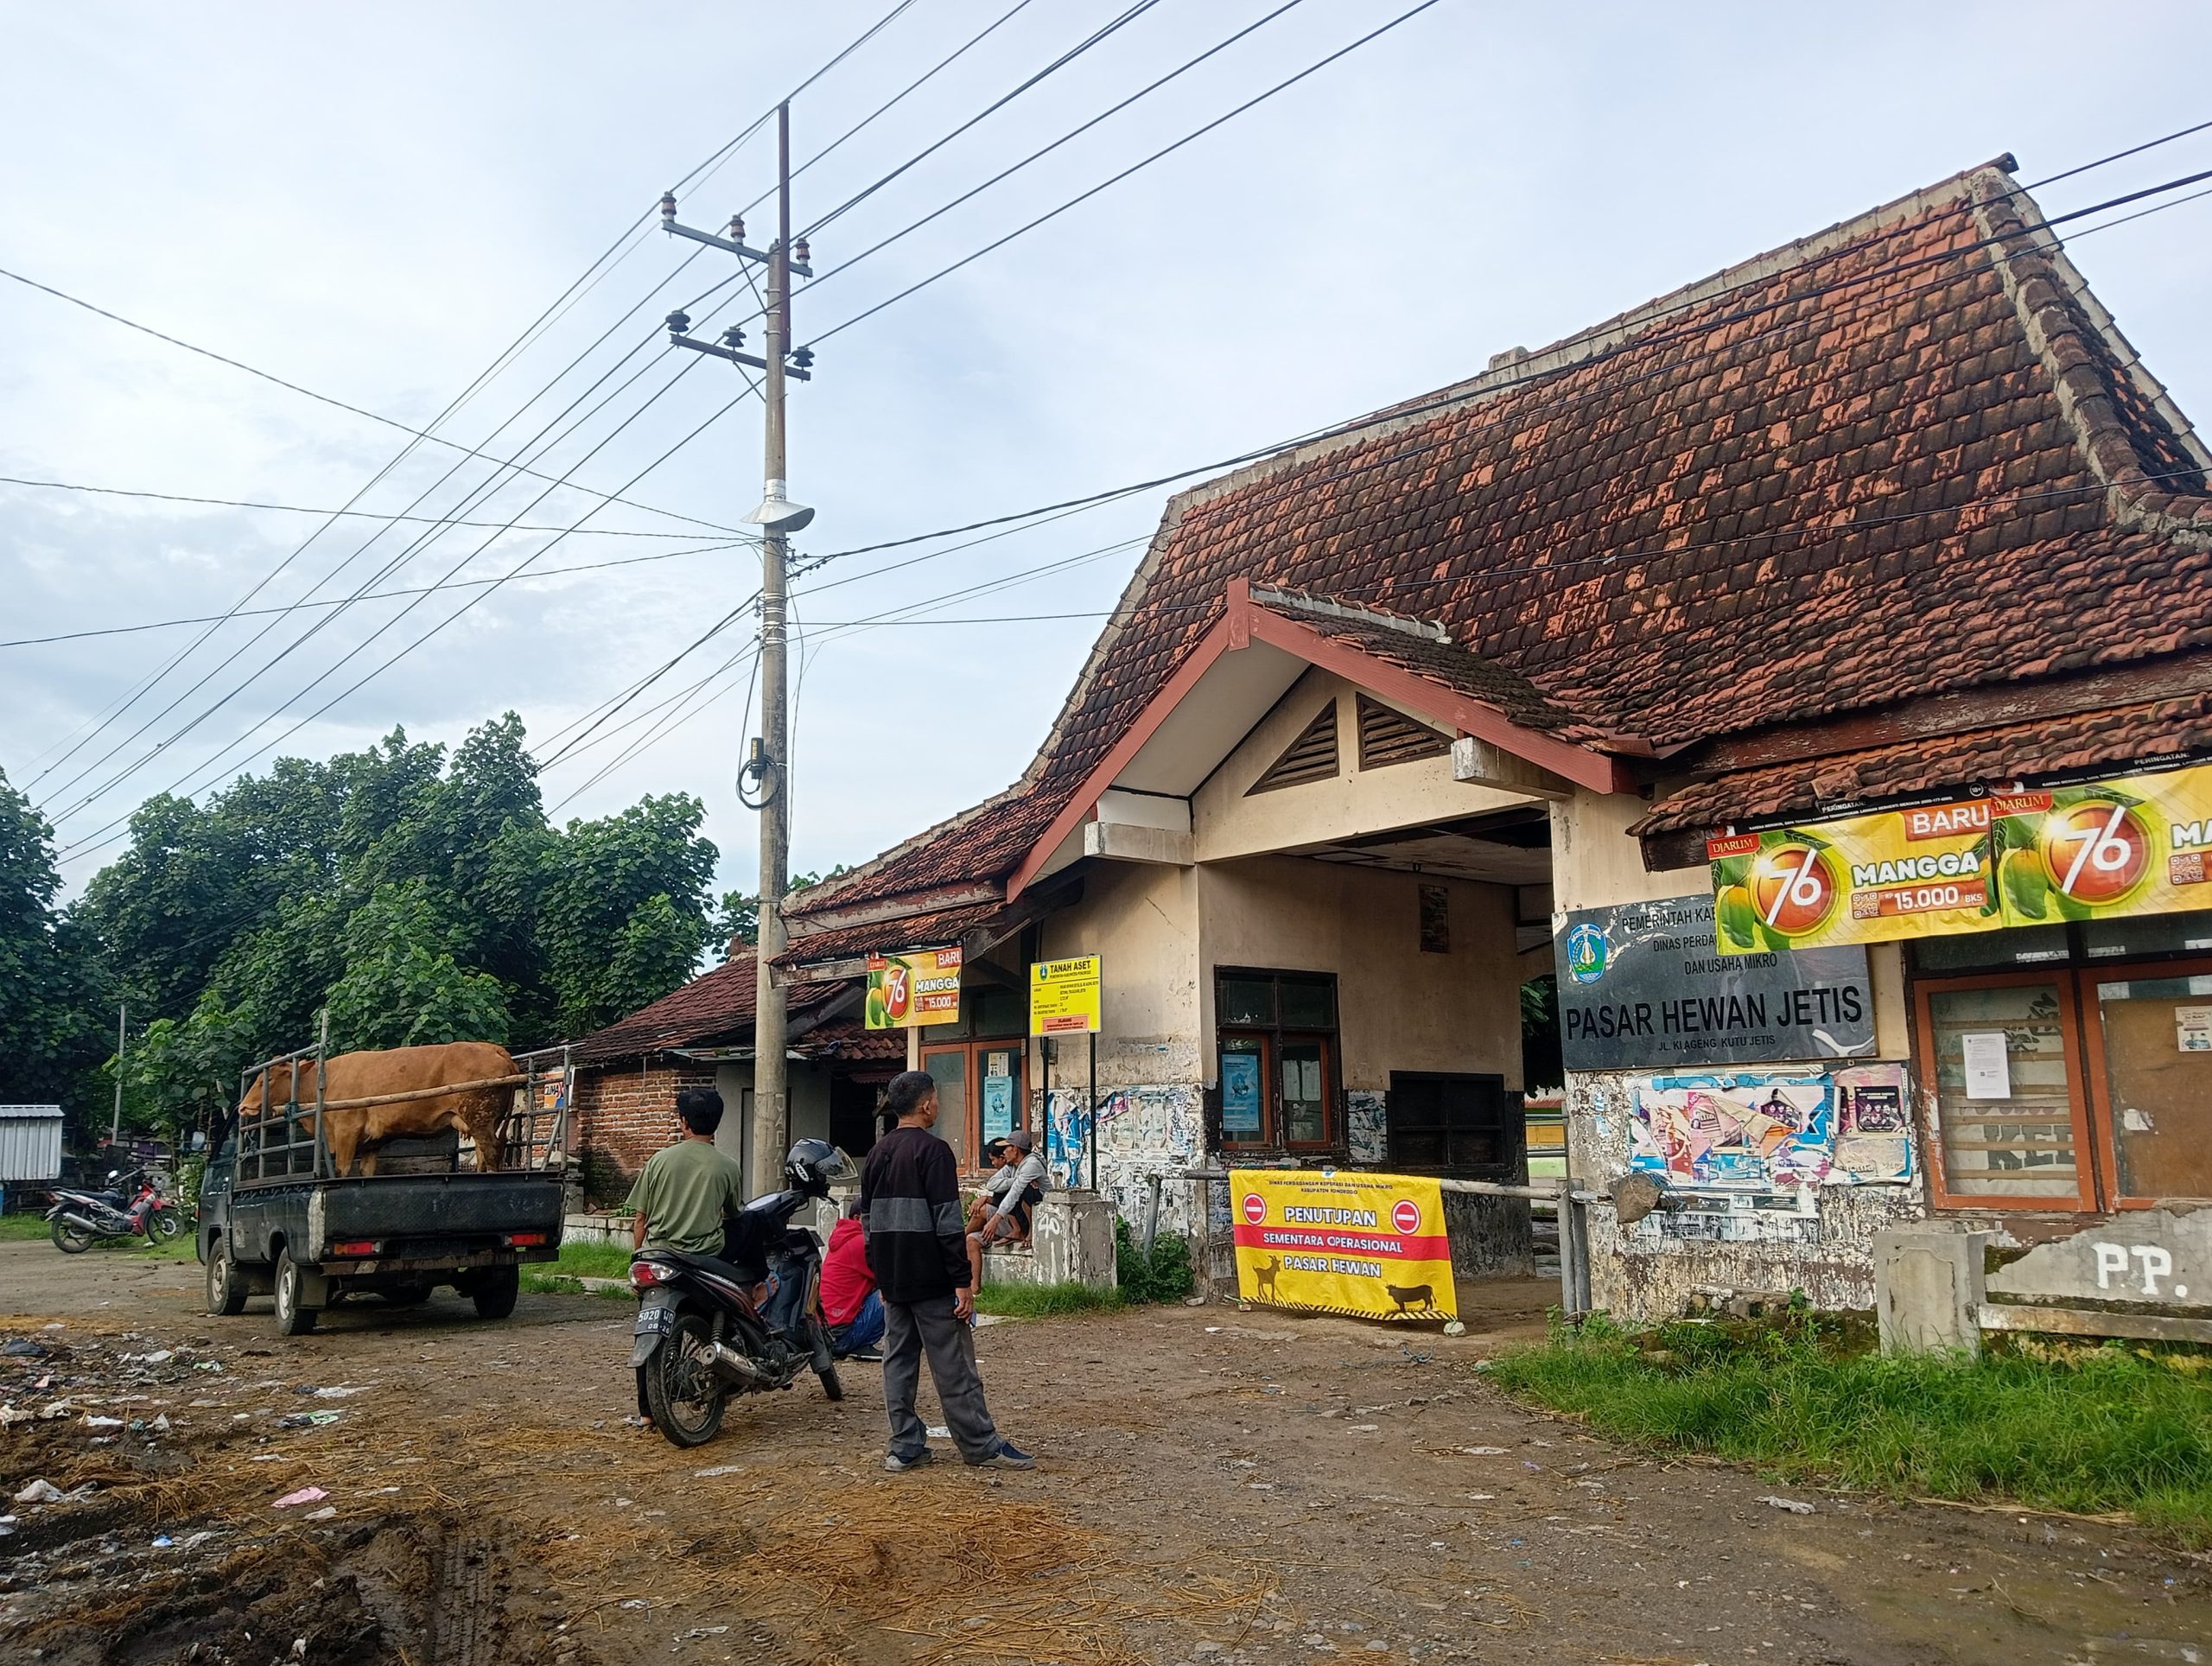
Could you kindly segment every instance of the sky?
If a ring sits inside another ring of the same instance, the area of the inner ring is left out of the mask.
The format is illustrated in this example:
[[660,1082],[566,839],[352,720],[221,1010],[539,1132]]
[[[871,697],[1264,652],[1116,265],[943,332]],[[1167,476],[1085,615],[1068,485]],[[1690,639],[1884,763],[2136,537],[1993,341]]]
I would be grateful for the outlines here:
[[[755,245],[772,232],[772,130],[728,142],[892,10],[892,0],[620,9],[572,4],[160,7],[81,3],[0,9],[0,150],[10,158],[0,268],[232,360],[228,366],[0,277],[0,476],[291,507],[243,509],[0,483],[0,768],[54,820],[71,892],[122,850],[123,817],[154,792],[207,792],[283,754],[321,758],[391,733],[449,742],[508,709],[525,719],[555,819],[610,814],[649,792],[697,795],[728,887],[752,888],[758,824],[733,787],[758,709],[747,672],[759,553],[733,537],[761,495],[760,409],[734,367],[667,347],[660,319],[684,302],[708,335],[756,309],[733,258],[663,236],[653,203],[678,180],[682,220],[711,229],[744,208]],[[1419,394],[2010,150],[2031,181],[2207,119],[2212,10],[2195,5],[1435,5],[1156,162],[846,330],[835,327],[1148,156],[1399,16],[1409,0],[1160,0],[817,231],[794,312],[817,374],[790,395],[790,493],[818,512],[799,540],[792,868],[856,862],[1012,782],[1033,757],[1159,517],[1167,487],[1001,536],[839,554],[1197,467]],[[802,229],[917,156],[1130,9],[1124,0],[916,0],[792,101],[794,162]],[[2212,199],[2074,240],[2073,258],[2184,413],[2212,411]],[[2037,200],[2054,214],[2212,167],[2212,130],[2051,185]],[[869,248],[1252,24],[1207,60],[893,245]],[[592,731],[594,717],[735,609],[737,618]],[[286,611],[52,642],[21,639],[221,614],[238,606]],[[981,34],[891,108],[840,137]]]

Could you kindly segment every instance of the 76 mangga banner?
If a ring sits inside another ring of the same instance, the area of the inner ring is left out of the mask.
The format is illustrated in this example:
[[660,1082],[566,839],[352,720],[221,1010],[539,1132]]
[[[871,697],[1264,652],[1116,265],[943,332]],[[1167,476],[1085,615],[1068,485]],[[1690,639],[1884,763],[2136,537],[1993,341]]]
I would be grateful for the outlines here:
[[1456,1317],[1456,1298],[1440,1190],[1435,1179],[1362,1173],[1355,1175],[1276,1170],[1231,1170],[1230,1186],[1240,1296],[1274,1305],[1387,1319],[1449,1319]]

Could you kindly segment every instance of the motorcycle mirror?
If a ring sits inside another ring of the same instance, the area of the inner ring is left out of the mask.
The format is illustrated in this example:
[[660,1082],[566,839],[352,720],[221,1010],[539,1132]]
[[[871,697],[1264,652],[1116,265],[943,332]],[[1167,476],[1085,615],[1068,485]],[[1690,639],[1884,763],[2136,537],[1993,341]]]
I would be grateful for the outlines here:
[[106,1179],[111,1182],[119,1179],[119,1171],[111,1169],[108,1173]]

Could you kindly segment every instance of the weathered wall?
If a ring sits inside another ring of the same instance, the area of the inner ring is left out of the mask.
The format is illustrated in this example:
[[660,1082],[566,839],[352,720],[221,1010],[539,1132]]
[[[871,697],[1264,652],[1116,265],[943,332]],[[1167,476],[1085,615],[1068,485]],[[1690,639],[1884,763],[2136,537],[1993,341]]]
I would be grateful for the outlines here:
[[[1208,1051],[1203,1042],[1198,874],[1194,870],[1153,864],[1098,862],[1086,874],[1081,901],[1047,918],[1040,930],[1040,951],[1046,959],[1094,954],[1103,957],[1103,987],[1097,1078],[1101,1089],[1167,1082],[1196,1083],[1203,1079]],[[1072,1080],[1085,1066],[1085,1040],[1077,1035],[1063,1045],[1054,1071],[1056,1081]],[[1032,1043],[1032,1069],[1038,1067],[1037,1046]]]
[[[1923,1183],[1918,1171],[1908,1185],[1825,1185],[1813,1189],[1814,1213],[1802,1220],[1770,1222],[1777,1237],[1770,1241],[1718,1242],[1683,1237],[1677,1219],[1656,1212],[1623,1232],[1609,1203],[1594,1204],[1589,1211],[1593,1302],[1619,1318],[1649,1321],[1681,1315],[1694,1294],[1719,1291],[1788,1292],[1802,1288],[1815,1307],[1871,1309],[1874,1300],[1874,1234],[1918,1220],[1926,1214]],[[1637,1072],[1569,1072],[1566,1111],[1573,1171],[1579,1180],[1601,1192],[1628,1171]]]
[[[726,1113],[714,1144],[752,1173],[749,1152],[754,1071],[750,1060],[716,1065],[715,1084],[724,1098]],[[830,1139],[830,1071],[816,1065],[793,1060],[786,1064],[791,1129],[786,1145],[806,1137]]]
[[[1527,797],[1453,780],[1450,755],[1359,770],[1357,722],[1353,686],[1329,673],[1310,670],[1275,709],[1243,741],[1192,797],[1194,854],[1201,863],[1260,854],[1387,830],[1454,819],[1530,802]],[[1331,698],[1337,700],[1338,773],[1334,778],[1246,795]]]
[[[1521,1087],[1518,975],[1514,944],[1516,904],[1513,888],[1279,855],[1215,864],[1198,869],[1206,976],[1201,984],[1204,1033],[1213,1030],[1211,970],[1221,965],[1331,972],[1338,976],[1342,1078],[1344,1089],[1387,1093],[1391,1070],[1502,1073],[1510,1089]],[[1451,893],[1451,952],[1422,953],[1419,945],[1418,893],[1421,884],[1443,882]]]
[[[1720,1241],[1688,1237],[1680,1219],[1655,1213],[1623,1233],[1608,1204],[1590,1210],[1592,1300],[1619,1318],[1649,1320],[1678,1316],[1694,1294],[1720,1290],[1777,1292],[1802,1289],[1815,1307],[1866,1309],[1874,1300],[1873,1239],[1878,1230],[1922,1219],[1927,1212],[1924,1181],[1917,1171],[1910,1186],[1825,1185],[1814,1189],[1812,1214],[1796,1221],[1761,1216],[1760,1229],[1775,1234],[1764,1240]],[[1708,876],[1702,867],[1648,872],[1639,843],[1626,830],[1649,806],[1630,794],[1605,797],[1580,791],[1551,808],[1556,932],[1569,911],[1691,895],[1705,888]],[[1637,1072],[1567,1071],[1566,1110],[1570,1174],[1600,1191],[1627,1172]],[[1902,1062],[1911,1056],[1901,944],[1883,943],[1868,947],[1878,1059]],[[1681,1072],[1696,1068],[1655,1062],[1645,1074]],[[1790,1070],[1799,1067],[1779,1064],[1740,1068]]]
[[715,1069],[710,1065],[665,1059],[645,1063],[577,1070],[571,1140],[588,1166],[588,1192],[592,1202],[619,1202],[636,1173],[654,1153],[682,1135],[681,1123],[675,1112],[676,1096],[687,1088],[716,1086]]

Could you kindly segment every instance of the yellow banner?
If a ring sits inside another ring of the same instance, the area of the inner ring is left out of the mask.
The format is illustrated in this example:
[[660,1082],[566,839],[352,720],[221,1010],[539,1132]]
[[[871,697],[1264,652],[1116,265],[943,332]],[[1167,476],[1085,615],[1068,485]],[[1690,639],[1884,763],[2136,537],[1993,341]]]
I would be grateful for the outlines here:
[[1326,1175],[1309,1171],[1232,1170],[1230,1185],[1240,1296],[1269,1304],[1390,1319],[1456,1318],[1456,1298],[1440,1190],[1435,1179],[1361,1173]]
[[2064,788],[2011,792],[1708,841],[1719,951],[1738,954],[1995,930],[2000,927],[2212,908],[2205,854],[2212,845],[2212,766],[2197,766]]
[[1092,956],[1032,963],[1029,1033],[1033,1035],[1098,1032],[1101,1027],[1101,974],[1099,957]]
[[904,1028],[958,1021],[962,951],[954,947],[868,957],[864,1020],[870,1030]]

